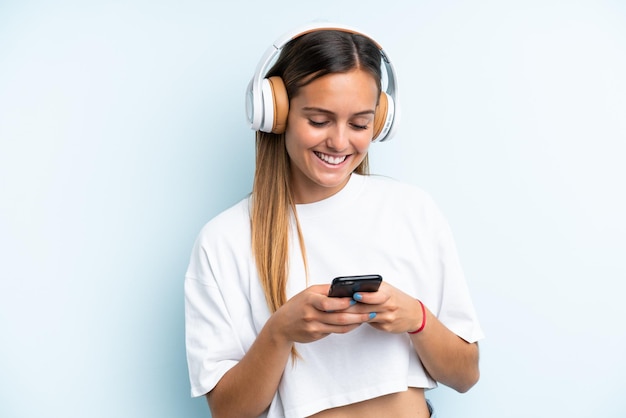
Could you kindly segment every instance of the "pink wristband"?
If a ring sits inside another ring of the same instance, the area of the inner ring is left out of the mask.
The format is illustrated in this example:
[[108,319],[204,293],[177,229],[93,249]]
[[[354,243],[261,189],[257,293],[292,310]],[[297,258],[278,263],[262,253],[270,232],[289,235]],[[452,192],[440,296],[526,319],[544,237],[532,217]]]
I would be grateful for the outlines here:
[[424,328],[426,324],[426,311],[424,306],[422,302],[418,299],[418,301],[420,304],[423,316],[421,325],[417,330],[408,332],[410,334],[416,334],[422,331]]

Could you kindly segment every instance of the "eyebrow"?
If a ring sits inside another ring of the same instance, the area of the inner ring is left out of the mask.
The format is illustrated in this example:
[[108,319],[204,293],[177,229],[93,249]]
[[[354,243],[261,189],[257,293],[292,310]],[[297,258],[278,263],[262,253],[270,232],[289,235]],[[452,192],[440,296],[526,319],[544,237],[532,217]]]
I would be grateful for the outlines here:
[[[304,111],[309,111],[322,113],[332,115],[335,113],[326,109],[315,107],[305,107],[301,109]],[[355,113],[353,116],[358,116],[370,114],[375,114],[375,110],[366,110]]]

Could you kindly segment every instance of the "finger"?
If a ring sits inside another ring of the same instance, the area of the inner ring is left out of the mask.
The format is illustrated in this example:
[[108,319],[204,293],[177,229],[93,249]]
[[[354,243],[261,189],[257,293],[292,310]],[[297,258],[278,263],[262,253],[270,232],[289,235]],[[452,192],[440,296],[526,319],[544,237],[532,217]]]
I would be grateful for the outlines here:
[[329,290],[331,285],[327,284],[321,284],[319,285],[315,285],[309,286],[307,290],[311,291],[315,293],[326,295],[328,295]]
[[366,304],[382,304],[386,302],[390,297],[386,293],[381,291],[375,292],[358,292],[353,294],[353,299],[358,302]]
[[325,296],[322,296],[315,299],[312,303],[315,308],[321,311],[326,312],[331,312],[342,311],[356,304],[356,301],[350,298],[333,298]]
[[327,313],[323,315],[322,322],[328,325],[335,326],[342,326],[359,325],[363,323],[367,322],[375,318],[376,314],[375,312],[356,313],[348,312],[335,312],[333,313]]
[[[384,306],[378,305],[369,304],[361,303],[357,303],[346,310],[346,312],[362,314],[363,315],[370,315],[373,313],[379,316],[385,310]],[[374,318],[373,315],[369,320]]]
[[344,334],[352,331],[356,329],[362,325],[360,322],[359,324],[341,325],[329,325],[326,330],[327,330],[330,335],[330,333],[335,334]]

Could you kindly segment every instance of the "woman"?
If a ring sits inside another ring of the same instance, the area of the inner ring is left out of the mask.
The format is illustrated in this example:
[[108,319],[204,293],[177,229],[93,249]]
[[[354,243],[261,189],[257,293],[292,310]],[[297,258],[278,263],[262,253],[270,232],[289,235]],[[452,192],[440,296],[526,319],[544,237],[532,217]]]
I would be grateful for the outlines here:
[[[482,337],[447,223],[430,198],[421,190],[386,178],[367,175],[367,153],[372,139],[388,136],[393,120],[393,98],[381,91],[382,69],[387,68],[390,85],[396,83],[390,64],[381,65],[382,50],[372,39],[350,29],[328,25],[302,30],[280,50],[280,56],[266,75],[260,64],[265,106],[259,119],[258,98],[251,99],[249,112],[253,127],[269,132],[257,132],[256,170],[252,194],[208,223],[201,232],[194,247],[185,281],[187,352],[193,396],[206,395],[213,417],[431,417],[424,391],[440,382],[464,393],[479,379],[477,340]],[[377,292],[358,292],[351,298],[327,297],[332,277],[368,273],[380,274],[384,280]]]

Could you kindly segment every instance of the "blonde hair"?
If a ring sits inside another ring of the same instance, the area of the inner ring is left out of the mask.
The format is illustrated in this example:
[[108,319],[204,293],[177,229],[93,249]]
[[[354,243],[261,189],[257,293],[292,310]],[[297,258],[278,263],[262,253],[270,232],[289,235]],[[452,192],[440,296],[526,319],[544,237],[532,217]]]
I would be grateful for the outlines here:
[[[306,251],[290,184],[290,162],[285,146],[285,134],[277,135],[258,131],[256,139],[256,167],[253,186],[251,214],[252,250],[260,280],[270,312],[274,312],[287,301],[286,289],[289,270],[289,242],[292,213],[295,220],[295,226],[300,244],[302,260],[307,271]],[[354,172],[358,174],[369,174],[367,154],[364,159]],[[308,283],[308,270],[306,273]]]

